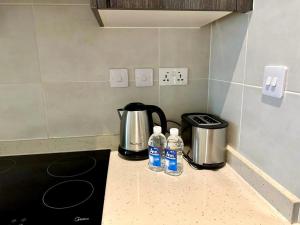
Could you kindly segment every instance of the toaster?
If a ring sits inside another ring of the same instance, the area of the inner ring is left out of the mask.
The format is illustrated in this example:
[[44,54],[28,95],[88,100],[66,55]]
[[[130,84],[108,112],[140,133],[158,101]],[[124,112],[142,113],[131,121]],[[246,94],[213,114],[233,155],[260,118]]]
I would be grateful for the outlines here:
[[205,113],[186,113],[181,116],[182,122],[182,128],[181,132],[182,138],[185,144],[184,153],[184,157],[186,158],[190,165],[199,169],[217,169],[222,167],[225,165],[226,145],[226,130],[228,126],[228,122],[225,121],[214,115],[209,114]]

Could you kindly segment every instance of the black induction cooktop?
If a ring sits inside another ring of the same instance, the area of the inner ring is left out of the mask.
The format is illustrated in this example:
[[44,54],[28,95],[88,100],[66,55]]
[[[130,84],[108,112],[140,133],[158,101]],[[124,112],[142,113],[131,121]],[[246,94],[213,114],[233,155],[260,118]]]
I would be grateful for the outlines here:
[[0,224],[3,225],[100,225],[101,222],[105,190],[108,167],[110,154],[110,150],[99,150],[93,151],[29,155],[0,157]]

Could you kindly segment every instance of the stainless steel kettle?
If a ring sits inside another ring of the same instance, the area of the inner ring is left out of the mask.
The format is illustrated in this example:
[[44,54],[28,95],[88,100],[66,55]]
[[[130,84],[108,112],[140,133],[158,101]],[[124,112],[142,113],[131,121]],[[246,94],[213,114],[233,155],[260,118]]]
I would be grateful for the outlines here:
[[152,116],[153,113],[157,113],[160,119],[160,123],[162,128],[162,132],[165,133],[167,129],[167,123],[165,115],[163,111],[159,107],[152,105],[145,105],[142,103],[130,103],[122,109],[118,109],[119,116],[121,121],[120,128],[120,136],[119,155],[123,158],[130,160],[142,160],[148,158],[148,140],[152,132],[154,124]]

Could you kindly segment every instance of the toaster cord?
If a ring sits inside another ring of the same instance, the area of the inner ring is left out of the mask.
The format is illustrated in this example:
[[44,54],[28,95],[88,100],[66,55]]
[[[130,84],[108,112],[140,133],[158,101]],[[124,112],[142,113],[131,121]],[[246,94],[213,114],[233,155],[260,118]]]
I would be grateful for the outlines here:
[[202,170],[203,168],[203,167],[192,162],[192,160],[188,155],[190,151],[189,150],[186,154],[184,153],[183,152],[183,157],[192,168],[196,170]]
[[[167,123],[171,123],[175,124],[180,128],[181,128],[181,124],[180,123],[173,120],[167,120]],[[159,126],[161,125],[157,123],[155,122],[154,121],[154,125]],[[168,133],[170,133],[168,129],[167,132]]]
[[193,162],[191,158],[190,158],[188,154],[189,154],[190,150],[187,154],[183,153],[183,157],[192,168],[198,170],[202,170],[204,169],[209,170],[216,171],[221,168],[226,164],[224,163],[215,164],[209,165],[211,164],[200,165]]

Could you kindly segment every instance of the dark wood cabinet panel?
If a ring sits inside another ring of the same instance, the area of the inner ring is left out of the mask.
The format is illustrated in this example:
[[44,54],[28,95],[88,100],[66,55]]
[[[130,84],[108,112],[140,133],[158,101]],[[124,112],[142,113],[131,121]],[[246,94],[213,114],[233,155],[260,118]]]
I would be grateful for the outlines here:
[[91,0],[91,8],[100,26],[104,26],[98,11],[98,9],[108,9],[129,10],[165,10],[202,11],[217,11],[240,12],[244,13],[253,10],[253,0]]
[[187,10],[192,10],[211,11],[223,11],[221,10],[228,11],[234,11],[236,7],[236,0],[186,0],[162,0],[160,4],[161,9],[172,10],[182,10],[180,9]]
[[221,11],[236,11],[237,4],[236,0],[98,0],[98,8],[126,9],[147,9],[152,10],[150,9],[163,10],[186,10]]
[[159,9],[161,0],[122,0],[110,0],[110,7],[113,8],[132,9]]
[[96,1],[99,9],[111,8],[110,7],[110,0],[90,0],[92,1]]
[[91,0],[92,2],[97,1],[97,7],[101,9],[109,8],[114,9],[141,9],[148,10],[146,9],[153,10],[188,10],[211,11],[228,11],[247,12],[253,10],[253,0]]
[[98,12],[98,8],[99,8],[97,0],[90,0],[90,6],[93,13],[98,23],[102,28],[104,25],[100,16]]
[[237,6],[236,11],[239,12],[247,12],[253,10],[253,0],[237,0]]

